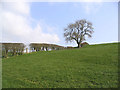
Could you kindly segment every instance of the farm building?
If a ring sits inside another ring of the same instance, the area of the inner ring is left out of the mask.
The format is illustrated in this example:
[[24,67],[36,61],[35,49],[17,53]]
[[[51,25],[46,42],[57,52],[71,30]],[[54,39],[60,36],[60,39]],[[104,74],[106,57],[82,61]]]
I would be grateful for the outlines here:
[[81,44],[82,47],[89,45],[87,42],[84,42],[82,43]]

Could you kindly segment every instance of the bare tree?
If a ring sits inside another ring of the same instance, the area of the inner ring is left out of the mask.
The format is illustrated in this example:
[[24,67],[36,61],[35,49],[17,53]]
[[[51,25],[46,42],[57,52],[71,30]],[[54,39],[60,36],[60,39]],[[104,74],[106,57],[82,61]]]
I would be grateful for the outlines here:
[[70,24],[67,26],[68,27],[64,29],[64,36],[66,41],[69,42],[76,41],[76,42],[78,46],[78,48],[81,47],[82,40],[83,42],[85,40],[85,36],[92,37],[93,30],[92,23],[84,19],[76,21],[74,24]]
[[[19,55],[23,54],[23,52],[25,45],[22,43],[2,43],[2,47],[3,57],[7,58],[8,57],[8,53],[11,53],[13,57],[15,55],[16,55],[20,54]],[[9,55],[10,57],[10,54]]]

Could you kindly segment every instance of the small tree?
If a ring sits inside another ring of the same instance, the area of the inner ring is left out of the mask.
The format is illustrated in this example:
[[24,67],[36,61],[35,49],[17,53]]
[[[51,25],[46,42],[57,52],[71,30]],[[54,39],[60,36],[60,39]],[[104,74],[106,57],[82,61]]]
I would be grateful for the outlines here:
[[88,21],[87,21],[84,19],[76,21],[74,24],[70,24],[67,26],[68,27],[64,29],[64,36],[66,41],[68,42],[71,41],[69,42],[75,41],[77,44],[79,49],[79,47],[81,47],[82,40],[83,42],[85,40],[85,36],[92,37],[93,30],[92,23]]

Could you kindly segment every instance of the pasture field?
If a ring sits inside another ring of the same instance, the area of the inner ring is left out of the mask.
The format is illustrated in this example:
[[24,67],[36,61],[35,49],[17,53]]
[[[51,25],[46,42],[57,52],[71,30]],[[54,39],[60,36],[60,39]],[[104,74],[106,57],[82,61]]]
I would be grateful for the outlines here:
[[118,86],[118,43],[108,43],[110,44],[106,44],[92,45],[78,49],[61,50],[55,51],[43,51],[26,54],[19,56],[15,56],[8,58],[6,58],[2,59],[2,82],[3,88],[117,88]]

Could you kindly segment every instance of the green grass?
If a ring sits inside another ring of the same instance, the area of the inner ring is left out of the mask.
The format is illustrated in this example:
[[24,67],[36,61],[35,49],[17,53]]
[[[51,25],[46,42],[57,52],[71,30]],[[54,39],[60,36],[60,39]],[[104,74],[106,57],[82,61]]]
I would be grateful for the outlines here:
[[3,68],[2,79],[3,88],[113,88],[111,87],[116,88],[118,87],[118,43],[113,43],[111,44],[92,45],[79,49],[64,50],[43,52],[36,52],[19,56],[12,57],[4,59],[2,61]]

